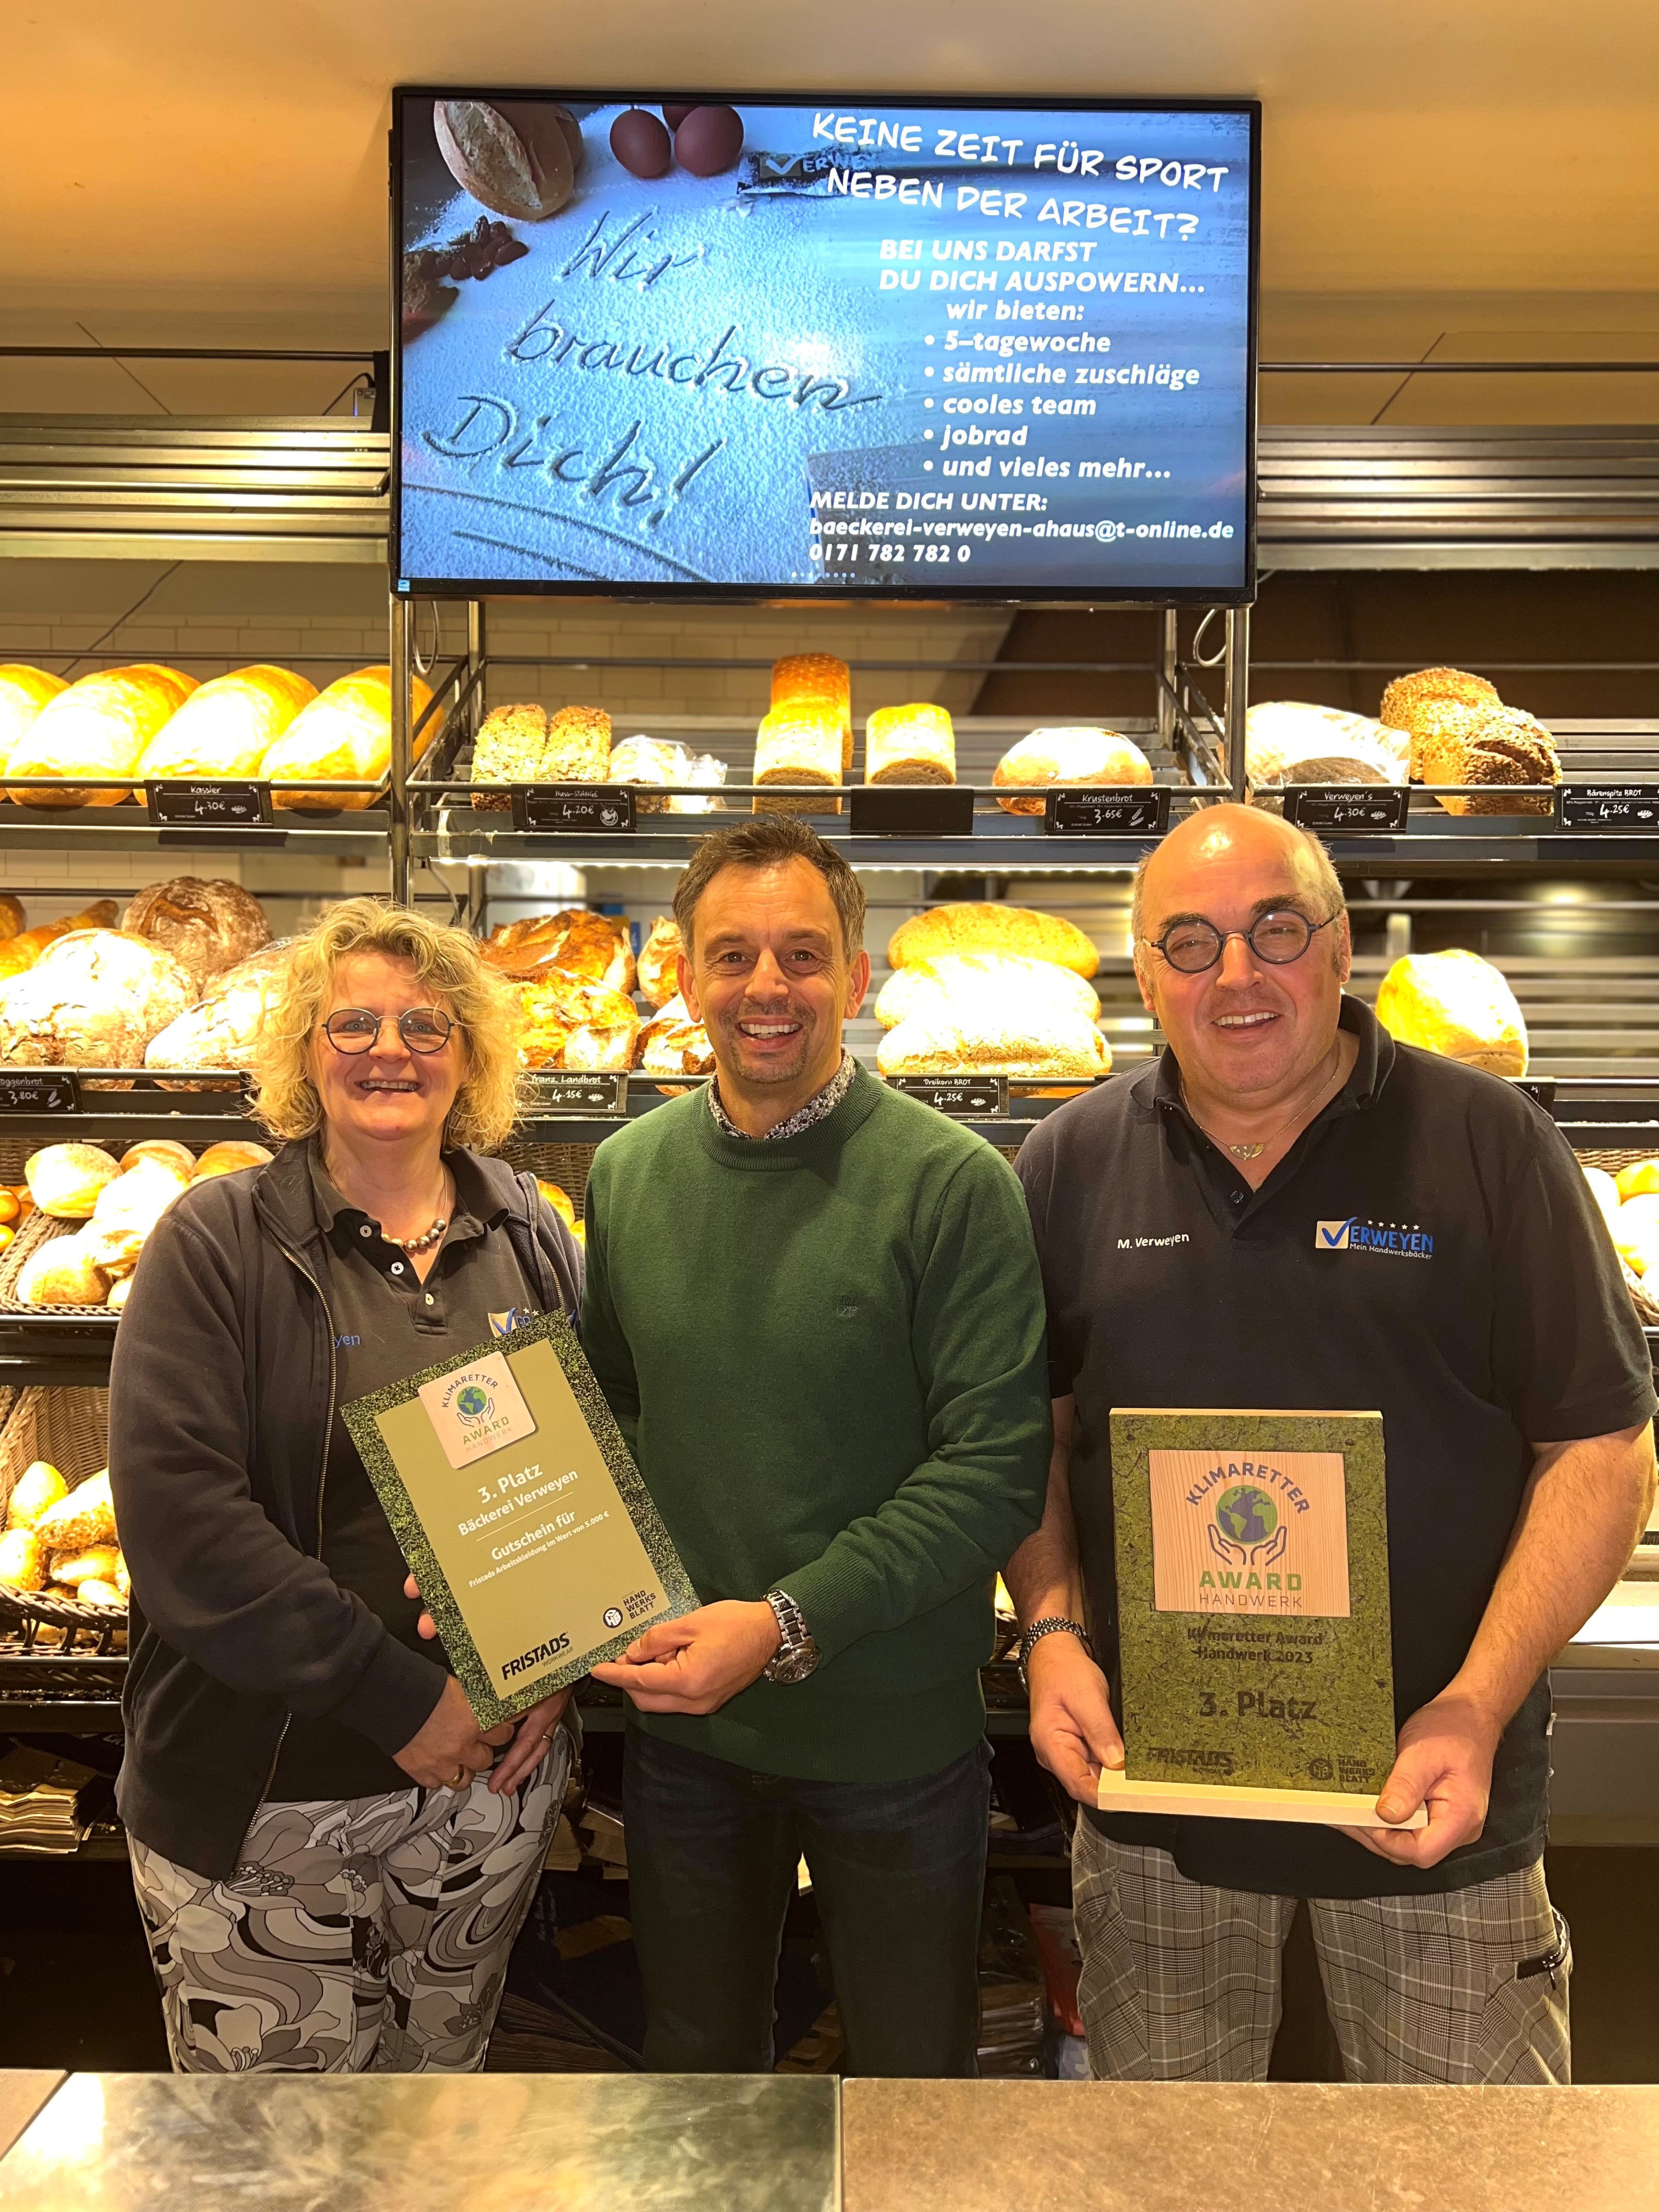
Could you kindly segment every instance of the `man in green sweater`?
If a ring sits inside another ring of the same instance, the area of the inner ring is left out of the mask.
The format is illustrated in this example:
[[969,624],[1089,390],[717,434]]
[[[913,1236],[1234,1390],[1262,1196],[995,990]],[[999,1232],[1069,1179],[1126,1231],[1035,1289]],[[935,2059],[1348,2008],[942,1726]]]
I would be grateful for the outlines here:
[[1040,1276],[1018,1183],[993,1146],[881,1084],[843,1050],[841,1030],[868,988],[862,890],[845,861],[795,818],[778,813],[705,839],[676,890],[682,994],[708,1031],[717,1072],[711,1085],[636,1121],[599,1147],[588,1182],[584,1347],[703,1603],[594,1673],[631,1700],[624,1790],[634,1933],[646,1991],[648,2065],[687,2073],[771,2069],[774,1991],[784,1918],[802,1854],[812,1873],[852,2072],[959,2076],[975,2071],[977,1937],[986,1852],[989,1772],[978,1670],[992,1650],[994,1573],[1040,1522],[1050,1441]]

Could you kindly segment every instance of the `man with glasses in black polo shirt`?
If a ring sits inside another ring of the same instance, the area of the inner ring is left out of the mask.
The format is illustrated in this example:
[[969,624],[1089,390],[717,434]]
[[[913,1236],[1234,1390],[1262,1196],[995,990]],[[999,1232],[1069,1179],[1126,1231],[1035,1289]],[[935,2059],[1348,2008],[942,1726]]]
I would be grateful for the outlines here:
[[[1116,2079],[1264,2079],[1279,2014],[1279,1958],[1298,1899],[1307,1899],[1331,2018],[1351,2081],[1546,2082],[1568,2080],[1567,1936],[1544,1887],[1551,1661],[1617,1582],[1652,1504],[1654,1391],[1644,1342],[1601,1218],[1567,1144],[1530,1098],[1498,1079],[1397,1043],[1345,992],[1351,945],[1340,882],[1316,841],[1267,813],[1228,805],[1194,812],[1150,856],[1135,883],[1136,975],[1169,1042],[1157,1067],[1067,1105],[1039,1126],[1018,1158],[1044,1272],[1056,1438],[1044,1523],[1006,1570],[1024,1628],[1034,1747],[1081,1805],[1073,1871],[1091,2069]],[[1123,1763],[1111,1702],[1115,1613],[1108,1415],[1113,1405],[1380,1408],[1384,1417],[1398,1755],[1378,1808],[1393,1822],[1427,1808],[1426,1827],[1399,1832],[1096,1812],[1098,1768]],[[1357,1222],[1411,1233],[1369,1241],[1340,1234]]]

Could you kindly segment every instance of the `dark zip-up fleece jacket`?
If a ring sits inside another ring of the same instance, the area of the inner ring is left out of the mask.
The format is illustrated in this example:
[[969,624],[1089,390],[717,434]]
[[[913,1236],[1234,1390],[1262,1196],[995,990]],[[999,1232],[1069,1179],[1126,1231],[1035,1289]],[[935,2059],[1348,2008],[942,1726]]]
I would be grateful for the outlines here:
[[[228,1876],[271,1774],[289,1715],[331,1716],[394,1754],[434,1711],[444,1679],[430,1662],[402,1646],[359,1597],[337,1585],[319,1557],[323,1479],[335,1408],[335,1333],[320,1285],[326,1276],[304,1143],[290,1143],[269,1165],[211,1179],[183,1194],[151,1234],[118,1329],[109,1389],[110,1468],[118,1525],[132,1580],[131,1647],[124,1707],[127,1741],[117,1802],[128,1831],[163,1856],[212,1879]],[[577,1312],[581,1269],[580,1248],[541,1200],[533,1180],[492,1158],[472,1158],[500,1205],[520,1266],[546,1311]]]

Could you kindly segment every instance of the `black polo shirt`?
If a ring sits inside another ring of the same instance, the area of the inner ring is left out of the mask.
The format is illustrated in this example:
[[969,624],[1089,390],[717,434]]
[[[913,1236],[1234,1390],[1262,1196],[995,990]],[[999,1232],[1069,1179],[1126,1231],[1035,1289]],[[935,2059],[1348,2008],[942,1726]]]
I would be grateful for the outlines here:
[[[1542,1109],[1504,1081],[1395,1042],[1360,1001],[1344,998],[1340,1019],[1359,1046],[1351,1078],[1256,1193],[1182,1109],[1174,1056],[1061,1108],[1041,1124],[1018,1156],[1046,1282],[1053,1393],[1077,1401],[1069,1480],[1092,1634],[1114,1684],[1117,1640],[1108,1415],[1113,1406],[1379,1407],[1384,1418],[1396,1723],[1441,1692],[1463,1662],[1488,1601],[1532,1466],[1531,1445],[1634,1427],[1656,1407],[1647,1351],[1601,1217],[1567,1143]],[[1430,1871],[1395,1867],[1334,1830],[1221,1820],[1090,1814],[1109,1835],[1170,1850],[1187,1877],[1220,1887],[1304,1897],[1431,1893],[1462,1887],[1532,1863],[1545,1844],[1550,1705],[1547,1676],[1536,1684],[1500,1741],[1484,1834]]]
[[[314,1144],[312,1157],[313,1196],[327,1259],[321,1284],[335,1332],[336,1407],[321,1499],[320,1557],[338,1585],[356,1593],[400,1642],[434,1664],[434,1700],[448,1664],[441,1643],[421,1640],[416,1628],[421,1606],[403,1594],[408,1568],[339,1407],[501,1333],[508,1314],[539,1311],[505,1224],[507,1208],[495,1202],[466,1151],[444,1153],[457,1189],[454,1214],[424,1284],[404,1251],[386,1242],[377,1222],[347,1202],[325,1176]],[[347,1799],[410,1789],[410,1779],[389,1755],[343,1723],[325,1717],[290,1718],[267,1796],[270,1800]]]

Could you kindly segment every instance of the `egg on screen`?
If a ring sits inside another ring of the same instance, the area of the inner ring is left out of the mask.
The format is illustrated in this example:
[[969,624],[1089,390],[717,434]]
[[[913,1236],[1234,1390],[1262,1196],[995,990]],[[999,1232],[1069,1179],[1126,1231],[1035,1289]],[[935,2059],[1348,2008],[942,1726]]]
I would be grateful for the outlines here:
[[699,177],[713,177],[733,167],[744,148],[744,124],[737,110],[728,106],[708,106],[694,108],[677,128],[674,141],[674,155],[686,170]]
[[625,110],[615,119],[609,137],[612,154],[623,168],[643,181],[664,176],[671,163],[672,148],[667,127],[657,116],[641,107]]

